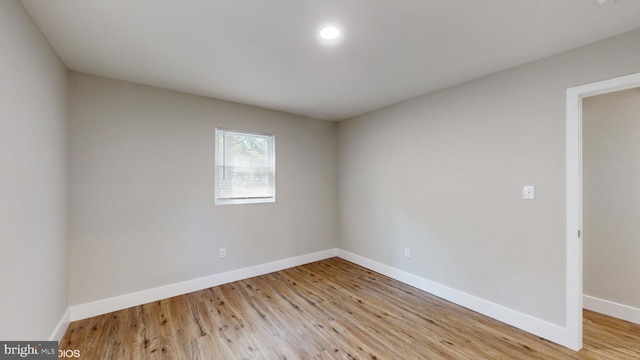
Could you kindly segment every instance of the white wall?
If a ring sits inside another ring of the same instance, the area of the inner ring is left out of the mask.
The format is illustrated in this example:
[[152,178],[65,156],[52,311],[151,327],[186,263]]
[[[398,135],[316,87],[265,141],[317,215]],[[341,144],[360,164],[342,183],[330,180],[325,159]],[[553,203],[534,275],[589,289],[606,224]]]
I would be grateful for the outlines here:
[[640,288],[637,281],[640,275],[640,207],[640,132],[640,89],[629,90],[583,99],[584,223],[584,294],[594,297],[633,307],[640,308]]
[[[75,305],[277,260],[333,248],[337,245],[337,193],[336,124],[247,106],[72,72],[70,76],[71,113],[70,118],[70,304]],[[276,138],[277,203],[214,206],[214,127],[273,133]],[[227,247],[227,259],[218,259],[219,247]]]
[[67,307],[67,265],[66,200],[66,153],[67,71],[44,37],[37,28],[19,2],[11,0],[0,1],[0,254],[0,340],[48,340]]
[[[339,123],[338,129],[339,165],[340,247],[346,250],[551,323],[565,327],[566,240],[565,235],[565,90],[570,87],[640,71],[640,30],[444,90]],[[532,201],[521,200],[523,185],[536,185],[537,199]],[[412,247],[412,260],[403,258],[403,247]]]

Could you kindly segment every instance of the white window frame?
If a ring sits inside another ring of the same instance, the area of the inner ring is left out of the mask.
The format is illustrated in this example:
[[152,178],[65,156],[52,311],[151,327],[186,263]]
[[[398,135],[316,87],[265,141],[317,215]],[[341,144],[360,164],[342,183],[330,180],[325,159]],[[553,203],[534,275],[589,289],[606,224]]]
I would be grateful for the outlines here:
[[[272,203],[276,201],[276,172],[275,159],[276,155],[275,148],[275,136],[272,134],[222,128],[215,128],[215,149],[214,153],[215,161],[215,205],[244,204],[267,203]],[[222,170],[224,166],[223,159],[224,155],[219,153],[219,139],[221,134],[226,132],[266,137],[268,140],[268,150],[271,155],[270,158],[270,168],[272,169],[271,186],[271,190],[272,196],[262,197],[242,197],[224,198],[220,197],[221,182],[223,177]]]

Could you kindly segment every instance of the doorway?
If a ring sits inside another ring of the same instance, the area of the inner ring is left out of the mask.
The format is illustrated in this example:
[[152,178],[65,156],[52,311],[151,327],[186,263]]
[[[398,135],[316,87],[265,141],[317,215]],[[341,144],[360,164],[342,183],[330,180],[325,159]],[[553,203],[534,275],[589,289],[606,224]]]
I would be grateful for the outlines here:
[[566,147],[566,207],[566,221],[567,287],[566,291],[567,337],[566,342],[568,347],[576,351],[582,349],[583,333],[582,319],[583,301],[583,246],[582,239],[583,217],[583,201],[582,194],[583,188],[582,159],[582,99],[588,97],[634,88],[640,87],[640,73],[597,82],[567,89],[566,98]]

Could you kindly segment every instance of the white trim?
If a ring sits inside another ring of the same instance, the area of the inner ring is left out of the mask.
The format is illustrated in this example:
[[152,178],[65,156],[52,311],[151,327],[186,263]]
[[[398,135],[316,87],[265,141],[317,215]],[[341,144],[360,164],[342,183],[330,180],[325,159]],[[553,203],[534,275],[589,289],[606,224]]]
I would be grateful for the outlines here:
[[343,250],[338,249],[338,256],[344,259],[412,286],[446,300],[492,318],[564,346],[567,346],[567,329],[557,325],[486,300],[443,285],[415,275],[369,259]]
[[337,249],[331,249],[313,253],[254,266],[186,281],[127,294],[87,303],[76,305],[70,307],[70,320],[75,321],[120,310],[200,290],[277,271],[337,256]]
[[631,322],[638,324],[640,324],[640,308],[637,308],[622,304],[607,300],[594,297],[588,295],[584,295],[584,299],[583,301],[585,309],[593,311]]
[[60,341],[63,337],[71,321],[71,309],[67,308],[65,312],[57,325],[49,339],[49,341]]
[[[70,322],[104,314],[208,288],[326,259],[337,256],[354,263],[387,276],[456,304],[556,343],[577,350],[573,347],[575,339],[571,328],[566,328],[446,286],[438,283],[344,250],[335,248],[258,265],[141,291],[69,307],[63,316],[50,338],[53,342],[61,340]],[[640,323],[640,309],[638,309],[592,297],[584,296],[585,308],[614,316],[629,321]],[[580,296],[580,313],[582,309],[582,296]]]
[[204,277],[114,297],[69,307],[52,336],[52,340],[60,340],[70,322],[104,314],[155,301],[265,274],[337,256],[369,269],[375,271],[454,303],[564,346],[568,346],[569,342],[567,329],[549,322],[443,285],[407,272],[340,249],[335,248],[309,254]]
[[583,298],[582,290],[583,274],[583,247],[582,240],[577,231],[582,231],[583,222],[582,185],[582,98],[633,88],[640,87],[640,73],[634,74],[588,84],[567,89],[566,96],[566,194],[566,217],[567,274],[566,303],[566,324],[568,332],[568,342],[566,346],[574,350],[582,349],[582,320]]
[[566,325],[569,336],[568,347],[577,351],[581,349],[583,341],[582,304],[582,277],[583,249],[582,238],[577,233],[582,230],[582,134],[581,96],[573,89],[568,89],[567,93],[566,154],[566,208],[566,255]]

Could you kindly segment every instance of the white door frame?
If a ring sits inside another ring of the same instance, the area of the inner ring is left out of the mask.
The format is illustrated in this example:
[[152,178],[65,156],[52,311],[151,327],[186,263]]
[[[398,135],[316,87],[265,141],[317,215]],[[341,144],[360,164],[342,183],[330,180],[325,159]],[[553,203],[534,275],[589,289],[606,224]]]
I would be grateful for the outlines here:
[[640,73],[634,74],[588,84],[567,89],[566,96],[566,167],[567,217],[566,221],[567,241],[567,265],[566,322],[568,338],[567,346],[576,351],[582,349],[583,325],[583,245],[582,241],[583,209],[582,184],[583,186],[582,161],[582,99],[588,97],[627,89],[640,87]]

